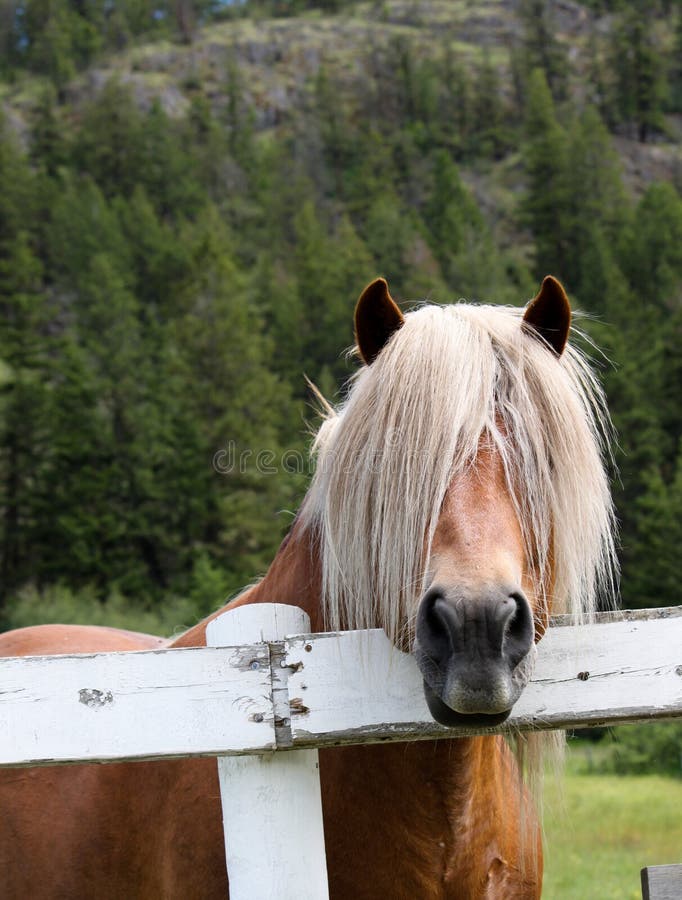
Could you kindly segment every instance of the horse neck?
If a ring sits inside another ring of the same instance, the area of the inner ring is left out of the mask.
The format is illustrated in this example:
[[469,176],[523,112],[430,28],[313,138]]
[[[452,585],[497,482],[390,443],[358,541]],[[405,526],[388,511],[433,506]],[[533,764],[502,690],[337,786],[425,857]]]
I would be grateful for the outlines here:
[[310,616],[310,632],[324,631],[324,625],[320,604],[321,590],[321,574],[313,539],[309,532],[296,523],[282,543],[264,578],[258,583],[244,590],[234,601],[219,609],[194,627],[170,643],[171,647],[205,646],[206,640],[206,627],[208,623],[222,613],[245,605],[257,603],[278,603],[300,607]]
[[321,572],[314,539],[308,530],[295,523],[290,532],[285,538],[266,575],[261,581],[243,593],[228,607],[231,609],[239,606],[256,603],[276,603],[296,606],[304,610],[310,618],[310,632],[324,631],[324,623],[321,605]]
[[[522,790],[511,754],[500,735],[447,740],[354,746],[341,749],[319,750],[325,817],[325,833],[330,881],[349,879],[348,870],[372,871],[378,890],[373,896],[421,897],[430,900],[460,897],[517,898],[538,898],[537,864],[541,856],[536,820]],[[510,887],[511,881],[525,880],[525,872],[529,879],[523,891]],[[387,852],[387,848],[400,848],[400,853]],[[340,896],[354,896],[350,890]]]

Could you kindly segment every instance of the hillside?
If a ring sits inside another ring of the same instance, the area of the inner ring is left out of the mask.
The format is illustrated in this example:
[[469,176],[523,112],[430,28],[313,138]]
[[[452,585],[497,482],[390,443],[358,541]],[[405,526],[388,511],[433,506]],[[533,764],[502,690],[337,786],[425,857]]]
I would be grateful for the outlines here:
[[682,16],[676,4],[660,2],[643,18],[636,3],[512,2],[308,3],[248,2],[231,8],[194,5],[200,28],[172,19],[188,5],[127,5],[128,19],[114,21],[106,3],[83,6],[57,0],[0,29],[4,49],[0,90],[0,306],[0,578],[5,626],[56,617],[127,623],[153,631],[193,619],[265,569],[303,494],[309,466],[281,464],[276,478],[265,478],[250,465],[226,470],[220,461],[233,445],[253,459],[260,450],[304,460],[311,409],[303,373],[333,398],[354,367],[341,353],[352,341],[351,312],[359,291],[373,275],[385,274],[399,300],[474,298],[522,304],[548,271],[563,279],[575,304],[590,314],[581,324],[617,364],[611,368],[596,354],[620,437],[614,486],[623,530],[624,602],[638,607],[676,602],[682,495],[680,432],[682,293]]
[[[373,79],[377,66],[394,66],[397,50],[407,47],[420,65],[431,60],[440,62],[450,53],[471,69],[488,59],[497,69],[500,90],[509,99],[513,93],[512,54],[523,50],[524,26],[519,14],[522,0],[431,0],[420,3],[390,0],[382,3],[354,3],[334,16],[317,10],[291,18],[240,18],[210,23],[196,30],[191,45],[167,40],[140,43],[125,52],[109,53],[68,82],[63,91],[68,114],[76,116],[83,107],[95,100],[108,81],[114,77],[130,89],[140,109],[147,110],[155,100],[171,118],[186,117],[194,97],[207,97],[216,113],[226,110],[229,83],[237,73],[243,102],[258,133],[278,133],[294,126],[296,118],[309,107],[316,78],[323,69],[333,83],[335,96],[341,102],[360,108],[366,86]],[[552,5],[552,25],[556,39],[565,50],[571,69],[571,93],[578,103],[594,102],[596,87],[589,82],[596,42],[604,42],[613,29],[613,15],[599,16],[580,3],[563,0]],[[666,116],[666,131],[646,145],[622,133],[615,138],[627,182],[637,192],[653,180],[671,180],[682,167],[682,113]],[[19,134],[26,136],[46,80],[29,75],[18,78],[18,84],[0,84],[3,111]],[[672,52],[671,33],[659,22],[660,41]]]
[[[520,0],[436,0],[420,3],[391,0],[383,3],[351,3],[334,16],[317,9],[289,18],[240,18],[213,22],[197,29],[190,44],[165,39],[149,43],[141,40],[124,52],[106,54],[63,86],[63,103],[59,115],[65,126],[79,118],[113,79],[128,89],[139,109],[146,112],[157,102],[170,119],[185,120],[198,100],[209,102],[214,117],[225,122],[238,105],[240,128],[247,122],[260,141],[295,138],[307,156],[322,142],[311,123],[319,115],[316,87],[323,76],[334,104],[357,128],[366,129],[388,115],[391,127],[402,126],[403,118],[395,95],[378,115],[368,102],[374,92],[376,105],[386,104],[386,84],[402,65],[404,78],[439,80],[452,74],[452,67],[474,74],[491,65],[500,105],[498,116],[513,121],[522,102],[515,59],[524,54],[528,37]],[[525,185],[517,135],[507,133],[504,147],[483,159],[476,153],[459,153],[460,173],[490,225],[497,244],[527,259],[533,254],[526,232],[520,228],[516,210]],[[579,108],[598,99],[599,88],[593,83],[595,57],[603,60],[615,27],[613,14],[598,15],[581,4],[569,1],[550,4],[552,31],[567,67],[568,96]],[[664,126],[648,143],[639,142],[627,123],[614,124],[613,145],[620,161],[623,182],[631,196],[639,197],[652,182],[682,180],[682,113],[667,111]],[[4,114],[26,146],[45,87],[45,79],[23,74],[14,85],[0,86]],[[659,44],[672,54],[671,34],[663,18],[654,26]],[[458,84],[448,105],[458,104],[457,90],[471,93],[471,86]],[[426,80],[416,90],[434,91]]]

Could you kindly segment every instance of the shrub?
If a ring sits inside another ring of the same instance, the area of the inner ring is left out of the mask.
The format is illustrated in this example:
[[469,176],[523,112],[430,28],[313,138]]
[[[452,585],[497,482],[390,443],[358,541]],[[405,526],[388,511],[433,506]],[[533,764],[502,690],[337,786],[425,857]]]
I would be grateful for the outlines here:
[[113,590],[105,600],[100,599],[94,589],[90,587],[73,590],[62,585],[56,585],[40,590],[34,586],[27,586],[8,599],[2,618],[3,630],[50,623],[96,625],[120,628],[154,634],[169,635],[180,632],[196,623],[201,615],[194,599],[170,597],[162,604],[141,604]]

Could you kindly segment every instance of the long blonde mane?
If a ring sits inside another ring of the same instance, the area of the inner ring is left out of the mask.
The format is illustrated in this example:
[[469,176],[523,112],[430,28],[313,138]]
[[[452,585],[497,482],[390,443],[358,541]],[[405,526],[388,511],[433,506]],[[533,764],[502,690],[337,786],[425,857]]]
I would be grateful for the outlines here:
[[603,393],[583,353],[569,344],[559,360],[542,341],[522,328],[522,309],[461,303],[444,307],[428,305],[407,314],[404,323],[371,366],[363,366],[352,380],[347,400],[338,410],[330,410],[315,439],[316,472],[301,513],[302,523],[315,530],[321,555],[323,604],[328,629],[382,627],[395,641],[405,637],[424,586],[431,542],[445,493],[454,475],[474,462],[482,438],[494,441],[501,455],[528,548],[538,560],[542,585],[551,559],[555,573],[553,595],[549,599],[552,612],[570,612],[577,623],[592,616],[600,592],[613,597],[615,576],[614,517],[605,464],[609,451],[610,424]]

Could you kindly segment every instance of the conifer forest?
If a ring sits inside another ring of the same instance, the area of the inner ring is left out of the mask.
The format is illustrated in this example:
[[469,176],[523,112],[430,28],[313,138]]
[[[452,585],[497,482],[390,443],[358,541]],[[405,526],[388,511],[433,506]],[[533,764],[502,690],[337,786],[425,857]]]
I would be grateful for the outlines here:
[[405,309],[421,299],[525,304],[548,272],[563,280],[606,389],[618,437],[612,477],[620,525],[623,606],[678,605],[682,533],[681,357],[682,309],[682,3],[678,0],[440,0],[371,2],[284,0],[0,0],[0,628],[55,621],[107,624],[167,634],[192,624],[265,571],[302,498],[311,472],[308,449],[318,413],[306,377],[334,402],[357,364],[349,355],[354,302],[368,280],[383,274]]

